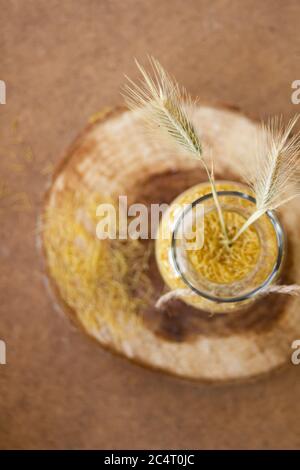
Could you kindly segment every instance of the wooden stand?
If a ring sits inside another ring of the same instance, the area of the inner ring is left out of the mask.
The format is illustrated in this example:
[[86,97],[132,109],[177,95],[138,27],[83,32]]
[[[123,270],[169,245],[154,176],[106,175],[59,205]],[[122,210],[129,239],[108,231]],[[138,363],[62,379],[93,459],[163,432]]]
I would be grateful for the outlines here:
[[[288,296],[272,294],[253,305],[251,309],[228,315],[212,316],[176,300],[162,312],[155,309],[155,302],[165,289],[154,259],[154,241],[139,245],[139,257],[141,246],[150,253],[148,262],[141,271],[143,282],[133,291],[124,286],[124,291],[133,300],[142,299],[142,305],[131,313],[120,307],[111,313],[110,317],[103,313],[105,298],[99,297],[97,286],[105,287],[100,276],[94,282],[95,299],[85,298],[85,292],[77,278],[73,261],[64,255],[64,265],[58,269],[62,257],[62,243],[55,238],[57,233],[62,233],[60,215],[67,206],[69,213],[74,219],[74,228],[68,223],[65,229],[74,244],[84,252],[87,248],[78,235],[78,231],[88,233],[90,246],[98,247],[102,242],[96,238],[95,221],[90,204],[91,199],[116,198],[120,195],[128,195],[128,202],[153,203],[170,202],[185,189],[206,179],[199,162],[184,156],[167,153],[144,137],[139,122],[139,115],[120,109],[105,112],[83,132],[68,152],[56,174],[51,188],[46,197],[42,236],[47,270],[51,284],[61,305],[88,333],[103,345],[141,364],[183,377],[214,382],[252,378],[268,372],[285,364],[291,359],[291,343],[300,337],[300,323],[299,300]],[[241,160],[251,163],[254,136],[257,124],[231,109],[200,106],[194,111],[194,120],[205,145],[209,145],[214,157],[216,178],[239,181]],[[279,215],[288,237],[288,253],[283,282],[300,282],[300,239],[297,232],[300,214],[300,207],[296,202],[283,209]],[[62,271],[69,274],[68,281],[63,280]],[[90,274],[87,269],[85,273],[87,280]],[[107,270],[111,268],[107,259]],[[97,266],[93,268],[97,276]]]

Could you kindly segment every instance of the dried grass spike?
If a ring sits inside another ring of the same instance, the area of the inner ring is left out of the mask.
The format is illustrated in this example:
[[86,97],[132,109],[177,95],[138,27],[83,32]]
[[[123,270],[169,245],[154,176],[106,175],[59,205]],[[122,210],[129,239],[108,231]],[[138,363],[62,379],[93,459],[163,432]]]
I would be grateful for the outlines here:
[[233,242],[253,223],[262,215],[269,210],[274,210],[287,202],[300,195],[300,132],[291,137],[289,137],[300,115],[296,115],[284,128],[282,117],[277,117],[271,118],[267,124],[262,125],[263,131],[262,138],[259,139],[254,161],[253,168],[248,170],[250,173],[245,175],[247,182],[254,192],[256,200],[256,210],[246,222],[233,239]]
[[188,116],[186,109],[192,104],[192,100],[185,89],[181,88],[176,81],[171,78],[156,59],[149,57],[150,64],[152,68],[152,76],[136,61],[137,66],[141,73],[143,78],[138,84],[127,77],[129,84],[124,87],[124,97],[129,107],[134,110],[139,109],[148,127],[155,132],[159,131],[160,135],[166,139],[169,145],[176,146],[178,150],[183,150],[189,155],[200,160],[206,171],[212,190],[214,200],[217,210],[225,242],[228,246],[229,242],[222,212],[215,186],[213,172],[209,170],[208,166],[203,157],[201,142],[194,126]]

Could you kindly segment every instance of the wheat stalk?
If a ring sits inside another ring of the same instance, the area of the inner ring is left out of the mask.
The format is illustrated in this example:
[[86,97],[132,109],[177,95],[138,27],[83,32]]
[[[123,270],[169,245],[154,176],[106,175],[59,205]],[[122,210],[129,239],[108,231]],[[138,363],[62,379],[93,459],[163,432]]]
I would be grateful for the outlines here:
[[195,128],[188,115],[186,109],[192,105],[192,101],[185,89],[181,88],[175,80],[171,78],[156,59],[149,57],[149,61],[152,68],[152,75],[148,74],[144,68],[136,60],[136,64],[143,78],[139,83],[133,82],[130,78],[126,77],[129,83],[125,85],[123,95],[129,107],[134,110],[138,109],[141,110],[141,114],[150,130],[155,132],[159,131],[161,137],[165,139],[167,144],[177,147],[200,161],[206,171],[211,188],[225,242],[228,244],[229,242],[223,215],[216,190],[213,170],[210,170],[203,156],[202,146],[198,135]]
[[252,168],[248,168],[248,173],[245,174],[246,180],[253,191],[256,199],[256,210],[249,218],[237,233],[232,240],[233,242],[252,224],[260,217],[269,210],[274,210],[299,195],[300,195],[300,176],[299,172],[300,162],[299,158],[300,152],[300,132],[290,137],[291,132],[300,116],[296,115],[293,119],[291,119],[285,128],[282,117],[277,117],[271,118],[267,124],[262,124],[262,131],[257,143],[257,150],[254,156],[254,164]]

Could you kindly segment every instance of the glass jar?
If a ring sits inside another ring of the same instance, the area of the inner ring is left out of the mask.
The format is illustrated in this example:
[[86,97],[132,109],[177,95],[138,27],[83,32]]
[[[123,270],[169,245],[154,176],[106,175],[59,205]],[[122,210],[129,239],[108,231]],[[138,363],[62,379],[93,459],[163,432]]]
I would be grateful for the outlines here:
[[[209,184],[202,183],[189,189],[177,197],[164,214],[159,227],[156,242],[156,260],[163,279],[171,290],[183,289],[190,294],[181,297],[183,301],[199,309],[215,313],[227,313],[246,307],[261,295],[266,287],[277,280],[282,268],[285,250],[283,230],[275,214],[270,210],[254,223],[229,247],[224,242],[216,208]],[[215,185],[230,239],[256,209],[255,201],[248,187],[239,183],[219,180]],[[187,233],[186,227],[190,227],[189,234],[203,234],[196,240]]]

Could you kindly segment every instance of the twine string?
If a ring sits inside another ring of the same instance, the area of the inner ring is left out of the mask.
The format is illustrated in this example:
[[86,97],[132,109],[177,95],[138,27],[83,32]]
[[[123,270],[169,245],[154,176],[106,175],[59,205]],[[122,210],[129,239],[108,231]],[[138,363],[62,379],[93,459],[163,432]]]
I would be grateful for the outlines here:
[[[156,309],[161,309],[169,303],[167,302],[185,297],[196,297],[199,295],[190,289],[175,289],[161,296],[157,301],[155,305]],[[260,295],[271,294],[273,293],[278,294],[284,294],[294,296],[300,296],[300,285],[294,284],[289,285],[271,285],[260,291]]]

